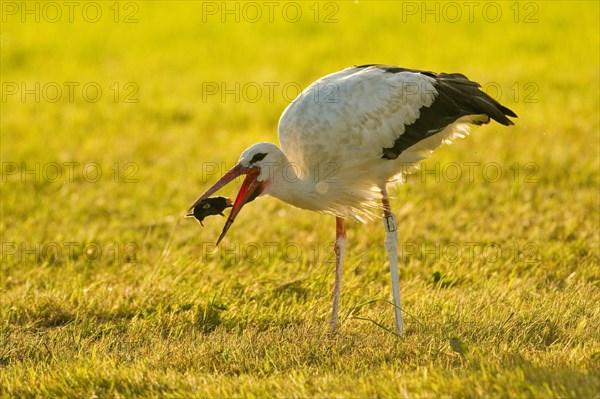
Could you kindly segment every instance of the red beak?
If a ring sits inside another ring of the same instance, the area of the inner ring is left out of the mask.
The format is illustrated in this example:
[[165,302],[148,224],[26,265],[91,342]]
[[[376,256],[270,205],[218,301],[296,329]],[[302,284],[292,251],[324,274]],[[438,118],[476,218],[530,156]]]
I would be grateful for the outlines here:
[[238,164],[230,170],[201,196],[193,203],[189,210],[193,209],[197,205],[202,201],[226,185],[240,175],[246,174],[246,177],[239,191],[225,225],[217,241],[216,245],[218,245],[224,237],[227,232],[242,208],[248,201],[251,196],[256,197],[262,190],[262,184],[257,179],[260,172],[259,168],[253,168],[245,167],[240,164]]

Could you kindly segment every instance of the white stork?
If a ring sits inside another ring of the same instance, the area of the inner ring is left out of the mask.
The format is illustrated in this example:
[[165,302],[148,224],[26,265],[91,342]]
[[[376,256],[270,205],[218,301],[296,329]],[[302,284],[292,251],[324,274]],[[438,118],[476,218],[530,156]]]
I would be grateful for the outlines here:
[[346,245],[345,219],[366,222],[383,210],[383,223],[386,233],[385,244],[389,257],[397,334],[403,333],[397,258],[398,235],[395,217],[390,208],[387,183],[398,182],[424,158],[441,145],[468,134],[469,124],[481,125],[493,120],[507,126],[514,124],[506,116],[516,117],[515,113],[503,106],[479,89],[480,85],[461,74],[435,73],[373,64],[353,67],[325,76],[309,86],[285,109],[279,121],[278,132],[281,148],[271,143],[257,143],[245,150],[236,165],[206,192],[195,201],[190,210],[239,175],[246,175],[217,243],[221,241],[245,203],[261,195],[270,195],[298,208],[330,214],[336,217],[336,238],[334,247],[336,263],[331,330],[336,331],[343,262]]

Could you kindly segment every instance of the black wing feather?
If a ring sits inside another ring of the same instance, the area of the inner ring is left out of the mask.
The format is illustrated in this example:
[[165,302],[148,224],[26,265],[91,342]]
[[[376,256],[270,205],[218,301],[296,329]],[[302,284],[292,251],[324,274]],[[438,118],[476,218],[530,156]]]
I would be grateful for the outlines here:
[[[357,68],[375,67],[383,70],[388,73],[396,73],[407,72],[423,74],[435,79],[434,86],[438,94],[431,105],[420,109],[420,116],[413,124],[405,126],[405,131],[396,140],[393,146],[388,148],[383,148],[383,158],[396,159],[402,152],[419,142],[439,132],[462,117],[470,115],[485,115],[503,125],[509,126],[514,124],[507,116],[517,117],[513,111],[503,106],[487,94],[480,90],[480,85],[476,82],[470,81],[465,75],[458,73],[438,73],[376,64],[359,65]],[[490,120],[477,123],[478,124],[488,123]]]

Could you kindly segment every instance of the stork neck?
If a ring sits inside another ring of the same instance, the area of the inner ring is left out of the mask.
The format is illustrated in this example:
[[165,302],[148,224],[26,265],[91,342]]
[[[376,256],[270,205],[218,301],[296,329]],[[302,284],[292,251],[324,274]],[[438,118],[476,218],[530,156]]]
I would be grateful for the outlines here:
[[270,173],[270,183],[265,190],[264,193],[272,196],[292,205],[306,209],[311,209],[309,205],[317,194],[315,188],[316,183],[312,177],[310,171],[303,170],[299,164],[289,161],[282,152],[283,161],[272,167]]

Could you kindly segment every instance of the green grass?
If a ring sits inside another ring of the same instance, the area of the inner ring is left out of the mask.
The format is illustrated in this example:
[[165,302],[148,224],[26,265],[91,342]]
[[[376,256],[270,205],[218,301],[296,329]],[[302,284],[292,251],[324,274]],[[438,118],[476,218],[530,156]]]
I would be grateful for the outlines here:
[[[599,397],[600,386],[599,151],[599,10],[597,2],[524,2],[516,24],[510,2],[500,2],[503,18],[492,24],[476,12],[472,24],[465,14],[457,24],[402,14],[402,2],[339,2],[335,23],[322,23],[327,5],[320,2],[319,23],[313,22],[312,3],[300,3],[305,17],[291,24],[276,13],[274,22],[242,23],[210,16],[202,23],[202,2],[138,2],[137,24],[113,23],[112,2],[100,2],[104,18],[89,24],[77,12],[73,24],[67,21],[38,23],[5,13],[1,31],[1,156],[0,395],[32,397],[152,396],[169,397]],[[208,218],[203,229],[182,217],[188,205],[217,178],[205,169],[223,163],[231,167],[242,149],[259,140],[277,142],[276,125],[288,97],[276,89],[272,100],[268,98],[265,83],[305,87],[316,78],[351,65],[377,62],[448,72],[459,71],[491,88],[501,87],[500,100],[520,115],[515,127],[481,126],[468,138],[442,148],[423,166],[432,173],[417,173],[398,189],[392,204],[400,220],[401,278],[406,334],[401,338],[387,332],[394,325],[382,223],[350,224],[341,306],[341,328],[335,336],[327,333],[331,302],[333,218],[293,209],[270,198],[257,200],[242,211],[219,252],[210,251],[224,220]],[[7,94],[12,84],[36,84],[79,82],[72,103],[65,91],[58,101]],[[207,84],[224,82],[228,89],[254,82],[266,90],[258,101],[202,95]],[[96,104],[85,100],[79,89],[95,81],[104,92]],[[138,86],[137,103],[124,103],[128,81]],[[96,183],[81,168],[89,162],[103,173]],[[62,165],[65,175],[53,182],[52,162]],[[39,163],[39,174],[20,175],[21,166],[33,169]],[[65,162],[79,162],[69,178]],[[453,161],[464,174],[452,179]],[[536,8],[536,23],[522,22]],[[114,82],[120,84],[119,101],[114,101]],[[492,180],[490,165],[504,173]],[[122,5],[120,19],[133,10]]]

